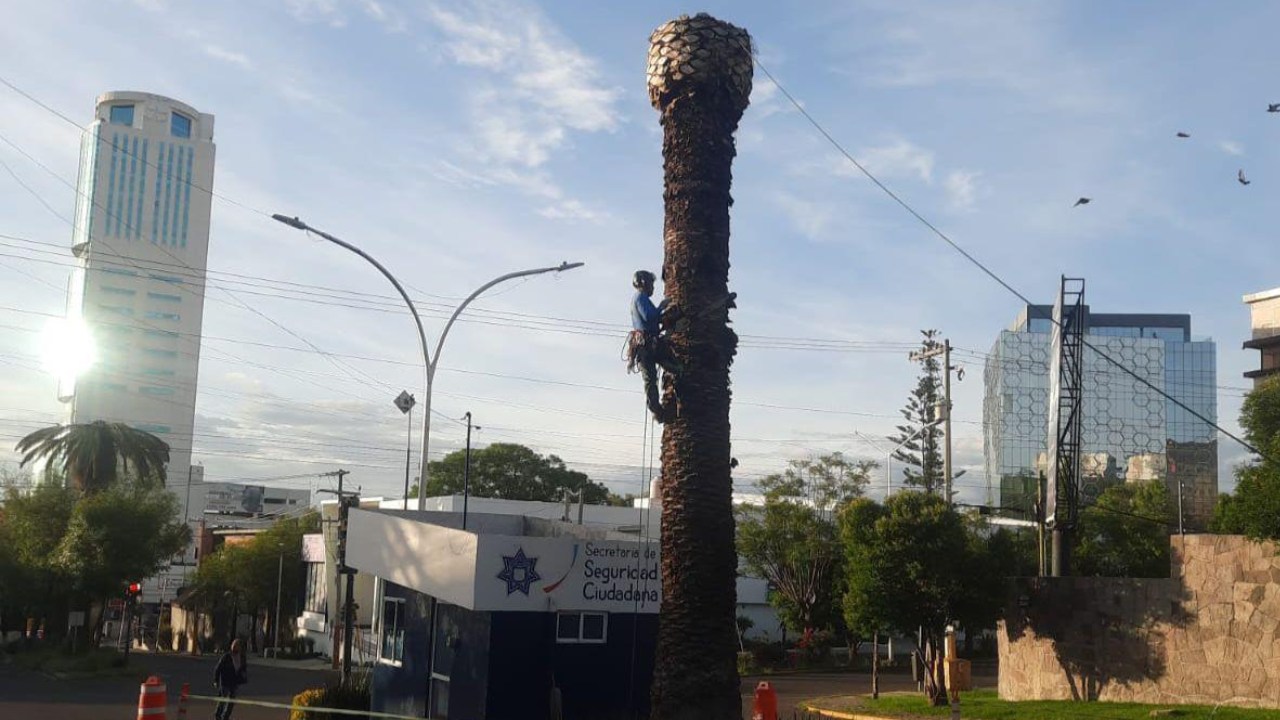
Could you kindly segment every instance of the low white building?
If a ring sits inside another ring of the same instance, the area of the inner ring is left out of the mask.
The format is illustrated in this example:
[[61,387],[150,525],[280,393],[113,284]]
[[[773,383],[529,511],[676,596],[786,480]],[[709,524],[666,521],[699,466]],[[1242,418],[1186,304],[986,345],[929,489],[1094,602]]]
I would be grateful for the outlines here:
[[[519,516],[580,524],[588,528],[633,538],[642,543],[660,541],[661,512],[659,507],[648,508],[645,502],[637,502],[638,507],[509,500],[471,497],[466,502],[468,516]],[[299,635],[312,638],[319,653],[332,656],[334,629],[329,619],[339,617],[336,567],[337,537],[337,500],[325,500],[321,504],[323,539],[315,539],[308,571],[308,591],[304,614],[298,621]],[[746,633],[748,638],[777,641],[782,638],[782,629],[776,612],[768,602],[768,584],[760,578],[740,576],[737,583],[738,615],[751,619],[752,626]],[[373,578],[358,574],[355,579],[356,627],[353,656],[356,661],[372,662],[377,655],[373,633],[378,590]],[[464,503],[462,495],[426,497],[423,509],[428,512],[462,515]],[[361,498],[359,506],[364,509],[404,510],[406,505],[405,499]],[[417,510],[417,500],[412,498],[407,503],[409,510]]]

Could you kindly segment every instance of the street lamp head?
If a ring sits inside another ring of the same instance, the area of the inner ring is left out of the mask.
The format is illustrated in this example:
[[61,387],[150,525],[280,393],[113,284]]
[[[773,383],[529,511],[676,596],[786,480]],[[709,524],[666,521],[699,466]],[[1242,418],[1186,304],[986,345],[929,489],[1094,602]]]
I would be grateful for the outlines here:
[[300,230],[307,230],[308,228],[306,224],[296,217],[289,217],[278,213],[271,216],[277,221]]
[[571,263],[567,262],[563,262],[555,271],[560,272],[573,269],[584,266],[585,263],[581,262],[577,262]]

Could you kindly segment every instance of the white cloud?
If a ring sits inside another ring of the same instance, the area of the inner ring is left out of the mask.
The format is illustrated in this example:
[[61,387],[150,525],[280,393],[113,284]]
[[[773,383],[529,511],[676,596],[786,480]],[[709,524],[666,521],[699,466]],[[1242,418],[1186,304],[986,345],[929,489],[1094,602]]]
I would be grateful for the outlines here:
[[459,65],[482,71],[485,83],[472,91],[471,111],[477,130],[475,139],[483,160],[538,167],[567,142],[570,131],[595,132],[615,130],[620,120],[615,106],[620,92],[602,82],[596,61],[583,53],[537,12],[507,3],[475,3],[461,10],[432,6],[427,17],[441,34],[440,42],[446,56]]
[[481,1],[453,6],[430,5],[425,16],[439,35],[427,48],[435,50],[446,60],[471,71],[475,77],[466,92],[467,140],[445,171],[453,180],[477,184],[497,183],[514,186],[529,195],[551,201],[537,212],[550,219],[602,221],[608,214],[594,210],[566,194],[542,168],[570,143],[574,133],[614,132],[621,120],[616,106],[620,92],[603,81],[597,61],[581,51],[537,10],[518,3]]
[[982,173],[976,171],[954,170],[947,175],[943,183],[949,206],[956,210],[968,210],[972,208],[976,200],[978,192],[977,181]]
[[[864,149],[858,152],[856,156],[863,165],[872,173],[884,179],[891,178],[917,178],[928,184],[932,184],[935,159],[933,153],[916,145],[905,139],[900,138],[888,144]],[[859,172],[843,158],[839,158],[835,173],[842,175],[855,175]]]
[[334,28],[344,27],[347,23],[347,18],[340,8],[338,0],[285,0],[290,12],[296,19],[305,22],[323,22]]
[[1229,140],[1223,140],[1219,142],[1219,148],[1227,154],[1235,156],[1240,156],[1244,154],[1244,148],[1241,142]]
[[590,209],[581,202],[574,199],[567,199],[547,206],[539,210],[538,214],[549,219],[576,221],[583,221],[595,223],[599,223],[607,219],[608,215],[604,213]]
[[1015,93],[1027,101],[1071,111],[1083,111],[1114,107],[1124,99],[1107,95],[1104,67],[1063,45],[1064,12],[1057,4],[978,0],[967,3],[901,3],[878,0],[864,0],[859,24],[875,27],[874,40],[859,49],[860,59],[851,67],[866,68],[857,73],[872,84],[898,88],[928,88],[960,83]]
[[407,22],[402,14],[394,8],[390,8],[376,0],[362,0],[362,5],[366,15],[378,22],[389,32],[404,32],[408,26]]
[[800,198],[788,193],[779,193],[774,199],[776,203],[797,230],[805,237],[817,241],[827,240],[834,219],[834,214],[830,207],[821,205],[812,201]]
[[203,49],[204,53],[210,57],[219,60],[235,65],[247,70],[252,68],[252,64],[249,58],[244,54],[229,50],[216,44],[206,44]]

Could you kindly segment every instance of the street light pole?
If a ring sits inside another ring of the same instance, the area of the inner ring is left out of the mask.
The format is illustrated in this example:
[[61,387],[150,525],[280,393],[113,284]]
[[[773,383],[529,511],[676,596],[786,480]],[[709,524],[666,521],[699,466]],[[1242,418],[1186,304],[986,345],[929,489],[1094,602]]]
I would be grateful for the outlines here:
[[274,640],[272,644],[276,651],[275,653],[278,658],[279,654],[279,643],[280,633],[279,628],[281,616],[282,573],[283,569],[283,543],[279,547],[278,577],[277,586],[277,595],[275,611],[275,621],[273,625],[273,630]]
[[497,284],[517,278],[553,272],[560,272],[584,266],[581,262],[563,262],[557,266],[531,269],[504,274],[482,285],[463,301],[453,312],[446,324],[437,342],[434,357],[430,352],[420,316],[413,302],[398,280],[380,263],[371,256],[355,246],[334,236],[310,226],[296,217],[290,217],[280,214],[272,214],[273,219],[291,227],[311,233],[340,246],[360,256],[373,265],[391,282],[407,305],[415,320],[424,365],[425,391],[420,459],[421,468],[417,504],[417,510],[425,510],[425,491],[429,475],[428,458],[432,410],[432,392],[433,382],[443,344],[453,324],[466,307],[480,295]]

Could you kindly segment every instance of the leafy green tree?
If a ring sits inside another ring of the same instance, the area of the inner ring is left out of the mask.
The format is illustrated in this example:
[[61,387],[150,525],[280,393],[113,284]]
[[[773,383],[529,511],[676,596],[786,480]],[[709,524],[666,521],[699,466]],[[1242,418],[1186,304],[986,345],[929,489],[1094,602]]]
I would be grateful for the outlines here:
[[[58,484],[37,485],[26,492],[19,486],[12,485],[5,490],[4,503],[0,510],[0,579],[0,613],[4,618],[5,630],[19,630],[27,617],[43,618],[53,617],[66,612],[69,603],[70,579],[55,561],[56,552],[71,520],[75,505],[75,492]],[[66,625],[50,623],[50,628],[56,631]]]
[[165,478],[165,465],[169,459],[169,446],[157,436],[121,423],[96,421],[89,423],[47,427],[30,433],[18,442],[16,448],[23,456],[21,466],[37,459],[44,459],[50,468],[61,470],[80,493],[94,492],[110,486],[123,473],[129,472],[131,465],[134,477],[146,480],[156,478],[162,485]]
[[[541,456],[526,446],[510,443],[496,443],[471,451],[470,494],[477,497],[540,501],[560,501],[564,490],[583,491],[583,502],[589,504],[607,504],[610,494],[606,486],[591,481],[585,473],[569,469],[561,458],[554,455]],[[426,494],[432,496],[459,494],[463,493],[466,451],[455,451],[439,461],[431,462]],[[416,484],[410,491],[411,496],[418,494]]]
[[1271,377],[1248,393],[1242,405],[1240,423],[1248,442],[1258,448],[1269,448],[1280,435],[1280,377]]
[[942,642],[946,624],[964,619],[992,590],[978,587],[977,579],[993,577],[989,555],[975,552],[967,521],[941,498],[926,492],[898,492],[881,507],[867,501],[852,502],[840,513],[840,527],[846,553],[846,595],[844,608],[849,625],[882,629],[902,634],[922,632],[925,642],[920,654],[927,671],[924,691],[934,704],[945,703],[945,690],[942,680]]
[[190,528],[179,519],[179,503],[172,493],[148,483],[126,478],[77,502],[52,559],[72,581],[73,588],[82,598],[103,603],[110,598],[119,596],[129,582],[154,576],[171,558],[184,550],[190,541]]
[[[318,513],[309,512],[302,516],[281,519],[247,543],[223,546],[202,561],[194,583],[202,608],[214,612],[229,611],[233,603],[241,612],[253,614],[264,623],[266,637],[271,638],[280,628],[274,627],[276,620],[274,613],[278,589],[282,618],[289,618],[301,607],[305,572],[302,557],[303,535],[319,531],[320,522]],[[280,627],[288,627],[288,621],[282,619]]]
[[1170,575],[1169,528],[1172,520],[1167,488],[1163,481],[1152,480],[1138,483],[1128,483],[1109,487],[1100,495],[1095,503],[1081,509],[1073,564],[1077,574],[1085,576],[1161,578]]
[[1280,378],[1271,378],[1257,387],[1247,395],[1242,408],[1240,422],[1247,440],[1262,452],[1263,456],[1237,466],[1236,471],[1237,484],[1234,493],[1220,495],[1210,527],[1214,532],[1246,535],[1254,539],[1280,539]]
[[797,632],[829,629],[838,621],[839,600],[834,591],[839,576],[842,556],[834,514],[839,507],[862,495],[876,463],[868,461],[849,461],[837,452],[812,460],[794,460],[783,473],[768,476],[758,483],[764,495],[764,506],[744,505],[739,507],[737,540],[740,556],[751,572],[767,580],[773,588],[769,598],[787,629]]
[[[904,464],[904,484],[918,487],[927,492],[941,492],[943,480],[943,465],[941,451],[941,428],[936,425],[929,425],[934,419],[935,409],[941,401],[942,375],[941,363],[936,355],[922,362],[922,371],[915,388],[909,396],[906,406],[900,411],[905,421],[896,427],[898,433],[888,438],[891,442],[904,445],[894,454],[894,459]],[[941,346],[938,330],[922,330],[921,352],[933,351]],[[917,432],[921,433],[908,441]]]

